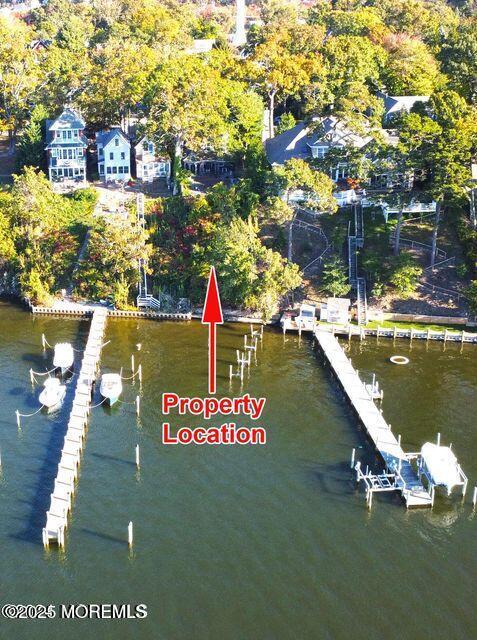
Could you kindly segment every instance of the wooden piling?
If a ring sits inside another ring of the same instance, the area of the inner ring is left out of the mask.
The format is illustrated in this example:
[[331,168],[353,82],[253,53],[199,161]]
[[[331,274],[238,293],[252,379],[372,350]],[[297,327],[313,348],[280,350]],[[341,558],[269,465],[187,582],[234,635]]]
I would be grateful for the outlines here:
[[140,451],[139,446],[137,443],[135,449],[135,454],[136,466],[139,470],[140,467]]
[[132,547],[133,545],[133,523],[131,520],[128,525],[128,543],[129,547]]
[[477,485],[475,488],[474,486],[473,498],[472,502],[474,509],[477,503]]
[[140,414],[140,396],[138,395],[137,394],[135,403],[136,405],[136,413],[138,417]]
[[350,464],[350,468],[352,469],[354,468],[355,458],[355,448],[353,448],[352,451]]

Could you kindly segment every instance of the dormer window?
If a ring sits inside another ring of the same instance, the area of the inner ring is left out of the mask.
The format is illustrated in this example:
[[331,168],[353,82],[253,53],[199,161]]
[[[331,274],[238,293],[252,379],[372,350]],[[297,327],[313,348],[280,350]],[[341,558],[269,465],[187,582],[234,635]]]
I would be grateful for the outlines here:
[[115,146],[119,146],[119,139],[117,136],[115,139]]

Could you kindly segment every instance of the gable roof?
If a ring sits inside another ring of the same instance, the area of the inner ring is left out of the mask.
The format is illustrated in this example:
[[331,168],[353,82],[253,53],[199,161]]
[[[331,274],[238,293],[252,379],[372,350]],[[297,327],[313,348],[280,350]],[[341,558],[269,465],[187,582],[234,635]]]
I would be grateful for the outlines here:
[[354,132],[350,129],[340,120],[334,116],[330,116],[322,119],[318,126],[317,130],[310,134],[308,143],[310,147],[322,144],[329,147],[350,145],[356,148],[361,148],[371,141],[371,136],[362,136]]
[[103,148],[108,146],[112,140],[119,136],[129,145],[130,145],[129,139],[123,131],[118,127],[113,127],[112,129],[99,131],[96,136],[96,140],[97,144],[102,144]]
[[388,117],[393,114],[397,114],[402,111],[406,111],[409,112],[414,107],[416,103],[428,103],[430,96],[421,95],[413,96],[389,96],[383,93],[378,93],[379,97],[383,98],[385,110],[385,117]]
[[74,109],[70,107],[66,107],[57,119],[53,121],[48,121],[48,123],[52,123],[48,127],[49,131],[53,131],[67,129],[84,129],[85,125],[85,122],[79,112]]
[[265,141],[265,151],[270,164],[283,164],[288,160],[294,158],[299,158],[304,159],[310,155],[307,139],[309,128],[305,123],[301,122],[285,132]]
[[350,145],[356,148],[362,148],[372,140],[371,136],[364,137],[351,131],[345,124],[332,115],[321,119],[313,119],[316,130],[311,131],[310,126],[302,121],[289,130],[265,142],[265,151],[270,164],[283,164],[288,160],[293,158],[304,159],[311,156],[310,148],[314,146],[322,146],[329,147]]

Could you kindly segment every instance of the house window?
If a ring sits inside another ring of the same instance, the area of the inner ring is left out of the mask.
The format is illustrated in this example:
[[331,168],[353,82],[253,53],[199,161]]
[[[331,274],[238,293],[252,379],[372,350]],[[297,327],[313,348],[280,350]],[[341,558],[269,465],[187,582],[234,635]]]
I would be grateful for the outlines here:
[[120,159],[122,160],[125,160],[125,152],[121,152],[120,157],[121,155]]
[[110,152],[109,156],[110,160],[113,160],[114,158],[114,153],[112,152]]
[[99,174],[103,175],[104,173],[104,166],[105,165],[101,164],[99,166]]
[[321,159],[325,157],[327,149],[326,147],[321,146],[319,147],[314,147],[313,149],[314,153],[314,157],[319,158]]
[[107,173],[110,174],[111,174],[111,167],[107,167]]
[[112,168],[112,173],[115,174],[117,173],[117,167],[115,166],[113,167]]
[[143,149],[144,151],[148,151],[148,149],[150,146],[147,141],[144,141],[143,144]]
[[73,133],[74,138],[78,138],[78,130],[74,130]]
[[119,146],[119,138],[116,137],[115,140],[115,146]]
[[149,143],[149,151],[152,155],[154,152],[154,147],[153,143]]
[[72,132],[73,131],[69,130],[67,132],[67,138],[70,139],[72,138]]
[[65,131],[63,131],[62,133],[62,137],[65,141],[66,140],[66,136],[67,132]]

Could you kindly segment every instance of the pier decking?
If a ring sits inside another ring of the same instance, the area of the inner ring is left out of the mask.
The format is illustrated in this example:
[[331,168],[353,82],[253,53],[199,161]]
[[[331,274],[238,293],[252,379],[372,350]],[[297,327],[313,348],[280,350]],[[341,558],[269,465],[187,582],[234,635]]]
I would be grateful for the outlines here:
[[89,334],[76,384],[74,398],[54,486],[49,509],[46,513],[46,524],[42,532],[43,543],[47,547],[51,541],[56,542],[60,546],[64,546],[65,540],[65,533],[68,523],[68,513],[71,509],[73,496],[75,491],[75,483],[78,473],[81,454],[84,444],[88,416],[90,412],[93,387],[100,359],[108,311],[104,308],[96,308],[93,313]]
[[388,474],[384,473],[376,476],[367,474],[368,501],[372,500],[372,493],[376,490],[395,490],[401,493],[407,507],[424,506],[432,506],[432,496],[422,484],[418,475],[411,464],[412,454],[406,454],[365,387],[334,335],[317,328],[314,333],[315,337],[331,367],[338,379],[348,399],[366,430],[368,435],[384,462]]

